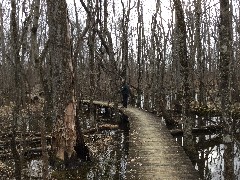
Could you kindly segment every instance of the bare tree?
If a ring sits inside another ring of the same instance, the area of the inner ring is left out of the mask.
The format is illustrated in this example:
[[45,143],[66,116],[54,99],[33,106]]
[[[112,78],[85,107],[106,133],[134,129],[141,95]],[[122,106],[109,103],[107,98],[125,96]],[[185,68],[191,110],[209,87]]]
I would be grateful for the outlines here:
[[177,52],[179,56],[179,60],[181,65],[181,73],[183,80],[183,101],[182,114],[184,122],[184,150],[185,148],[187,154],[190,156],[194,157],[197,153],[194,145],[193,134],[192,136],[193,121],[191,117],[190,106],[191,97],[189,84],[190,78],[189,80],[190,70],[190,63],[187,54],[187,46],[186,42],[187,36],[186,27],[184,17],[184,13],[182,7],[181,1],[179,0],[174,0],[174,3],[176,12],[177,24],[176,24],[178,31],[178,38],[177,36],[178,41],[179,51]]
[[88,39],[89,57],[89,74],[90,88],[90,92],[89,96],[90,102],[89,107],[90,105],[90,121],[93,121],[94,119],[94,106],[93,101],[95,98],[96,87],[95,82],[95,47],[96,31],[94,27],[96,23],[95,24],[95,19],[96,13],[94,12],[93,3],[92,1],[89,1],[88,4],[89,7],[93,7],[92,8],[88,8],[91,13],[91,16],[88,15],[88,22],[92,28],[88,31]]
[[[6,69],[4,68],[8,68],[6,66],[6,55],[5,38],[4,29],[3,14],[2,3],[0,3],[0,50],[2,59],[0,63],[1,64],[0,67],[0,71],[1,77],[0,82],[2,85],[0,89],[0,95],[1,93],[3,97],[4,92],[4,88],[6,88],[6,82],[4,78],[6,73]],[[1,98],[0,102],[0,106],[3,105],[4,101],[3,103],[3,98]]]
[[[232,119],[230,115],[230,74],[229,76],[230,70],[230,66],[232,49],[231,24],[232,20],[231,19],[229,0],[220,0],[220,27],[219,31],[220,47],[220,90],[221,98],[222,122],[224,126],[225,133],[231,133],[233,129],[232,126]],[[227,142],[225,146],[224,155],[224,165],[225,169],[224,174],[224,178],[229,179],[235,179],[234,174],[234,158],[232,155],[234,151],[234,143],[230,142]],[[232,136],[231,139],[233,138]]]
[[132,8],[130,7],[131,3],[131,0],[128,3],[128,7],[127,11],[126,8],[122,0],[121,0],[122,8],[123,6],[123,11],[122,15],[123,15],[121,24],[122,36],[122,69],[122,73],[121,75],[125,81],[127,81],[127,77],[128,73],[127,74],[128,66],[128,58],[129,42],[128,33],[129,29],[130,13]]
[[15,163],[15,178],[18,180],[22,179],[21,178],[22,170],[21,158],[16,146],[16,139],[15,141],[16,136],[17,124],[19,122],[21,103],[21,72],[21,66],[20,57],[19,53],[20,53],[18,34],[18,30],[16,8],[16,2],[15,0],[11,0],[11,5],[12,9],[11,14],[11,43],[12,47],[11,48],[12,52],[12,56],[14,60],[15,66],[14,80],[15,84],[15,98],[14,96],[15,102],[15,106],[13,112],[12,132],[11,143],[11,148]]
[[142,41],[144,28],[143,27],[143,8],[140,0],[138,0],[137,5],[138,16],[137,31],[138,38],[137,41],[137,61],[138,69],[137,86],[137,107],[141,107],[142,89],[142,81],[143,73],[142,75],[143,68],[142,59],[143,43]]
[[[230,102],[229,95],[230,91],[228,90],[230,89],[229,84],[230,86],[229,79],[229,69],[231,53],[231,46],[230,25],[230,20],[229,15],[230,17],[229,6],[229,1],[227,0],[220,0],[220,20],[221,20],[219,32],[220,46],[220,89],[221,99],[222,119],[223,123],[227,124],[226,128],[230,128],[230,123],[229,114],[228,114]],[[228,132],[230,129],[229,130],[226,129]]]
[[74,76],[72,59],[71,55],[70,32],[69,22],[67,10],[67,5],[65,0],[47,0],[48,14],[49,36],[49,51],[51,63],[52,75],[52,93],[53,115],[54,128],[53,131],[53,148],[54,154],[56,158],[62,161],[68,162],[68,160],[76,157],[75,147],[77,139],[77,135],[81,136],[81,133],[76,133],[76,107],[74,87]]

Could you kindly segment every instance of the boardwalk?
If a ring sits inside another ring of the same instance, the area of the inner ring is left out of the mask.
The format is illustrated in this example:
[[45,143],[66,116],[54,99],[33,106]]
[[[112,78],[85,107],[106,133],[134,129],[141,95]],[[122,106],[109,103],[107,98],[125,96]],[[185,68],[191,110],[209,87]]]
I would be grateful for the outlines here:
[[[119,109],[129,117],[130,125],[129,150],[127,169],[127,175],[126,179],[130,179],[153,180],[157,179],[162,180],[196,180],[200,178],[197,172],[194,168],[190,160],[185,153],[183,149],[174,139],[167,128],[161,121],[161,119],[151,114],[138,109],[131,107]],[[102,104],[102,102],[95,102],[95,104]]]
[[128,179],[145,179],[174,180],[178,180],[182,179],[189,180],[195,180],[199,177],[190,160],[185,153],[182,148],[174,139],[165,125],[161,122],[160,118],[155,117],[155,116],[138,109],[129,107],[131,108],[124,109],[123,112],[130,117],[130,134],[129,157],[128,170]]

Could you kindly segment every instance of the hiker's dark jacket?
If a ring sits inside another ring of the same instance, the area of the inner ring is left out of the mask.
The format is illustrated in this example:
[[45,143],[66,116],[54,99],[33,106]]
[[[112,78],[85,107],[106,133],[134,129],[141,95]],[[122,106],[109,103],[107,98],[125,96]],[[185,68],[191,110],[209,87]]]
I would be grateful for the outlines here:
[[129,87],[127,84],[124,84],[122,88],[121,92],[123,96],[129,96],[130,92]]

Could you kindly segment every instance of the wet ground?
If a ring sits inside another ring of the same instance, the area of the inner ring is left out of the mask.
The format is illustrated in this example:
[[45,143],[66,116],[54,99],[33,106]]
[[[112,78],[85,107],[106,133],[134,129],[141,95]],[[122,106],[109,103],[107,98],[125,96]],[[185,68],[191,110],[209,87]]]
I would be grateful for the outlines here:
[[[88,139],[87,143],[90,149],[92,159],[91,162],[85,162],[81,163],[81,165],[77,167],[73,167],[69,169],[56,170],[50,169],[52,179],[65,180],[69,179],[73,180],[77,179],[88,180],[111,180],[126,179],[126,169],[128,153],[128,149],[126,143],[127,143],[126,139],[128,136],[127,132],[120,130],[110,130],[90,135],[85,139]],[[41,179],[41,161],[36,160],[32,160],[29,167],[29,172],[32,179]]]
[[[139,122],[137,117],[129,119],[130,123],[135,122],[134,124],[130,124],[130,127],[134,125],[135,127],[129,130],[128,128],[122,129],[101,131],[85,135],[86,142],[91,152],[92,161],[90,162],[80,163],[80,165],[69,169],[53,170],[52,167],[49,167],[51,179],[68,180],[66,179],[107,180],[134,179],[169,179],[167,174],[172,173],[172,179],[184,179],[184,177],[178,174],[178,169],[184,173],[187,174],[188,179],[193,179],[191,174],[195,170],[190,170],[184,171],[180,165],[184,165],[186,161],[185,157],[180,158],[176,157],[176,153],[170,153],[173,152],[180,152],[183,150],[177,146],[163,146],[159,149],[155,147],[160,143],[170,143],[166,140],[170,134],[165,134],[163,133],[163,128],[159,126],[160,122],[152,121],[146,125],[144,122]],[[196,142],[206,146],[203,148],[198,149],[199,155],[199,161],[194,166],[199,172],[201,179],[211,179],[215,180],[224,179],[226,172],[226,167],[224,166],[224,162],[232,160],[232,166],[228,167],[233,169],[234,179],[240,180],[240,149],[239,138],[234,138],[234,141],[222,143],[225,141],[217,142],[207,145],[211,140],[217,139],[218,135],[196,136]],[[24,175],[24,179],[42,179],[41,169],[42,165],[40,158],[36,158],[29,161],[25,164]],[[103,119],[97,122],[101,124],[117,122],[115,120]],[[174,139],[176,143],[181,145],[184,140],[180,137]],[[91,128],[92,123],[85,119],[85,128]],[[141,129],[146,127],[150,130],[156,128],[155,133],[149,133],[148,131]],[[160,163],[163,164],[160,168],[163,170],[156,173],[156,169],[153,167],[158,167]],[[224,150],[230,145],[233,147],[231,152]],[[13,167],[12,161],[6,161],[6,164]],[[156,133],[162,133],[159,137],[156,137]],[[149,137],[149,139],[143,139],[141,136]],[[173,165],[166,162],[175,161]],[[3,180],[7,179],[5,176]]]

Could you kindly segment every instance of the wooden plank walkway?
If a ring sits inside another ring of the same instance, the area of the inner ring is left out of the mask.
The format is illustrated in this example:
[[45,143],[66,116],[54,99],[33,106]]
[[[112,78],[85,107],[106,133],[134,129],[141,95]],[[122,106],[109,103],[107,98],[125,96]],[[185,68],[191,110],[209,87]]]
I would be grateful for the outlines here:
[[170,132],[162,122],[160,118],[136,108],[129,107],[123,110],[124,114],[125,114],[129,117],[130,127],[129,157],[129,162],[127,166],[128,170],[127,179],[144,179],[175,180],[195,180],[199,179],[199,175],[197,171],[196,171],[187,155],[185,153],[183,149],[175,140],[170,133]]
[[[197,171],[196,171],[187,155],[185,153],[183,149],[175,140],[172,136],[167,128],[162,122],[160,118],[137,108],[129,107],[127,108],[119,108],[119,110],[129,117],[130,126],[129,139],[129,153],[128,158],[126,179],[155,180],[195,180],[200,179]],[[95,100],[94,104],[103,104],[107,105],[107,103],[96,101]]]

